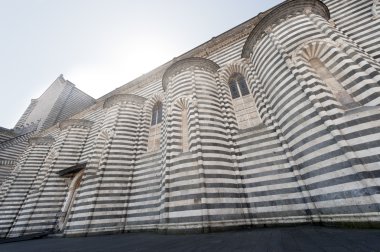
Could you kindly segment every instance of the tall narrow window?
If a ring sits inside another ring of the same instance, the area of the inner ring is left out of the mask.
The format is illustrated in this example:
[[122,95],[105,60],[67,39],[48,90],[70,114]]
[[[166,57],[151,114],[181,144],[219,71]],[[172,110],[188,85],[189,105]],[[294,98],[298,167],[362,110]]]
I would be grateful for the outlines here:
[[152,110],[152,117],[151,124],[152,126],[158,124],[162,122],[162,104],[161,102],[157,102],[154,106]]
[[159,150],[160,146],[161,123],[162,121],[162,104],[161,102],[157,102],[154,106],[152,110],[151,122],[151,126],[149,131],[148,142],[148,147],[146,151],[151,152]]
[[312,68],[313,68],[320,78],[332,92],[338,102],[345,108],[350,108],[357,107],[359,104],[356,102],[354,100],[348,93],[340,83],[336,80],[332,74],[321,61],[317,58],[313,58],[309,61]]
[[241,96],[245,96],[250,94],[247,84],[243,76],[241,75],[240,75],[237,80],[237,82],[238,82],[241,95]]
[[240,93],[239,92],[237,83],[234,81],[233,81],[229,83],[230,90],[232,98],[235,99],[240,97]]
[[234,109],[238,125],[240,129],[244,129],[255,126],[261,123],[260,119],[259,119],[256,107],[253,98],[250,94],[249,88],[243,75],[239,73],[235,73],[231,75],[228,84],[231,92],[232,102]]
[[182,147],[182,152],[188,152],[189,150],[189,145],[188,128],[187,110],[188,109],[183,109],[181,113],[182,114],[181,127],[181,132],[182,138],[181,136],[182,143],[181,141]]

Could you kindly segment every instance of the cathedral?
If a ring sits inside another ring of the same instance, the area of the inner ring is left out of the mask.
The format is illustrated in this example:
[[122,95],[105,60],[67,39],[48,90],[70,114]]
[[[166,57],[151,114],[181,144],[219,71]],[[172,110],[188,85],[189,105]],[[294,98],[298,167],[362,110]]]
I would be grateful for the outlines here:
[[380,4],[378,0],[287,0],[97,99],[85,94],[62,76],[58,77],[40,97],[33,100],[13,129],[0,128],[0,238],[9,238],[41,233],[69,236],[85,236],[94,234],[151,231],[168,233],[205,232],[235,228],[307,224],[359,227],[380,227]]

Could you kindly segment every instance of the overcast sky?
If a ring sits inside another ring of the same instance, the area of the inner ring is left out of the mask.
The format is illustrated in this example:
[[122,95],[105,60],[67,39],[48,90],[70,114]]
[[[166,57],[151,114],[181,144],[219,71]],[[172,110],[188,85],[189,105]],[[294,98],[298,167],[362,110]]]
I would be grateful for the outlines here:
[[0,126],[12,129],[33,98],[38,98],[61,73],[82,90],[97,99],[101,96],[197,46],[281,2],[280,0],[111,0],[0,0],[0,72],[1,76],[0,89]]

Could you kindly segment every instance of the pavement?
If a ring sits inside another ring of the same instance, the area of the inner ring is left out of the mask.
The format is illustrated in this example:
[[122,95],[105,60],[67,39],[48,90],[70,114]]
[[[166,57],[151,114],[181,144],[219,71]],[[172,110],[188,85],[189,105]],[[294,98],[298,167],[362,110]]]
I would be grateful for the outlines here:
[[27,252],[61,252],[92,251],[90,252],[103,251],[109,252],[118,251],[167,251],[171,252],[196,251],[205,251],[209,252],[214,251],[220,252],[225,251],[252,251],[256,252],[267,251],[281,251],[292,252],[305,251],[309,252],[320,251],[338,252],[342,251],[363,252],[380,251],[380,229],[345,229],[331,228],[316,226],[299,226],[295,227],[263,228],[215,233],[201,234],[170,235],[151,233],[132,233],[86,237],[66,238],[46,238],[24,241],[0,244],[0,252],[14,252],[18,251]]

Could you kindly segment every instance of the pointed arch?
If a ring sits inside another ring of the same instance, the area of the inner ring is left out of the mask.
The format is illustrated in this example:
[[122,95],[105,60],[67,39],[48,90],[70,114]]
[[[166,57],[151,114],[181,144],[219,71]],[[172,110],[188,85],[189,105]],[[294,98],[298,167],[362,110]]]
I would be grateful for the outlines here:
[[114,130],[109,128],[104,128],[106,129],[102,129],[100,133],[98,134],[98,138],[103,141],[105,141],[105,142],[110,140],[114,135],[115,137],[115,132]]
[[321,82],[333,96],[334,99],[338,102],[340,106],[346,109],[355,107],[360,106],[349,93],[343,85],[339,81],[333,73],[329,67],[325,59],[329,58],[332,55],[341,53],[338,47],[334,42],[327,40],[313,40],[303,44],[294,51],[293,56],[293,60],[296,64],[298,60],[299,61],[303,62],[306,66],[310,67],[315,77],[322,82]]
[[252,76],[249,65],[245,59],[242,59],[237,61],[232,62],[219,70],[219,78],[222,85],[227,91],[227,96],[234,113],[237,123],[239,129],[244,129],[256,126],[262,123],[259,115],[254,97],[252,93],[252,85],[253,81]]
[[147,100],[145,101],[143,109],[144,113],[144,117],[150,117],[151,112],[154,106],[157,102],[162,102],[160,103],[164,104],[164,98],[165,98],[163,93],[161,92],[155,94]]

